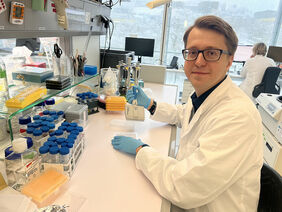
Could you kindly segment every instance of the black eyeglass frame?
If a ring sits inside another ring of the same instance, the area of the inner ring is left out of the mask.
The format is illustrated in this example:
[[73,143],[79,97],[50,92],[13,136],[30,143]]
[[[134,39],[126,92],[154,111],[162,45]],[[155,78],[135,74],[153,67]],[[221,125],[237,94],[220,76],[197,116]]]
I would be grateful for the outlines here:
[[[198,57],[200,52],[201,54],[202,52],[203,57],[206,61],[211,62],[218,61],[221,57],[222,53],[223,54],[231,55],[228,51],[220,49],[206,49],[202,50],[192,49],[184,49],[183,48],[182,53],[184,60],[189,61],[195,61]],[[210,50],[216,50],[220,51],[220,55],[219,55],[218,59],[214,60],[207,60],[205,57],[204,51],[205,53],[205,51],[209,51]],[[195,50],[197,51],[197,55],[195,59],[189,60],[185,59],[184,54],[184,52],[187,50]]]

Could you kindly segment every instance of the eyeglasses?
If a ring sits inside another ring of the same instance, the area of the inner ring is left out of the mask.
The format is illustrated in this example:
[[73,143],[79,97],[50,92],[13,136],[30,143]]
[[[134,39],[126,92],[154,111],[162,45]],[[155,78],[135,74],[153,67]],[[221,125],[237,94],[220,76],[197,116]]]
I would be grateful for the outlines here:
[[202,53],[205,60],[208,61],[218,61],[220,58],[222,54],[226,54],[230,55],[231,54],[227,51],[219,49],[207,49],[203,50],[191,49],[183,49],[182,52],[183,56],[186,61],[192,61],[196,60],[200,52],[201,53]]

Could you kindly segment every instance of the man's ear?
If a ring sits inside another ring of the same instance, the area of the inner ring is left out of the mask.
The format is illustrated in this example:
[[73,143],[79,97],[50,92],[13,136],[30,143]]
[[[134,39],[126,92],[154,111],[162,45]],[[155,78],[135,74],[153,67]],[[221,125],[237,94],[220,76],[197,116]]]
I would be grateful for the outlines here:
[[227,64],[227,69],[228,71],[231,66],[233,62],[234,56],[235,55],[230,55],[232,56],[229,56]]

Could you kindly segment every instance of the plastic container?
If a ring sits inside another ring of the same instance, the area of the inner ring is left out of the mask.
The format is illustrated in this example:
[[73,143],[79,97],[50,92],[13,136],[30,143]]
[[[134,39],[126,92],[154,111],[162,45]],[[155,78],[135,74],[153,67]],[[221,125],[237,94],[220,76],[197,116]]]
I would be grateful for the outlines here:
[[23,116],[19,118],[19,132],[21,133],[25,133],[27,128],[27,124],[31,123],[31,117],[29,116]]
[[49,98],[51,99],[48,99],[45,101],[46,107],[48,110],[52,108],[53,105],[55,105],[55,99],[53,98]]
[[64,112],[62,111],[58,111],[57,114],[58,118],[58,122],[61,122],[64,118]]
[[58,197],[60,193],[64,193],[67,188],[68,185],[67,180],[68,182],[68,177],[54,169],[49,169],[45,171],[44,171],[42,175],[36,178],[23,187],[21,192],[25,195],[31,198],[32,198],[33,203],[34,201],[38,207],[39,208],[52,204],[54,200]]
[[55,146],[51,147],[49,149],[50,160],[50,163],[59,163],[59,153],[58,155],[59,151],[59,148]]
[[20,191],[21,187],[34,177],[38,175],[40,171],[39,163],[40,163],[37,152],[31,149],[28,149],[27,140],[26,138],[18,138],[13,141],[13,151],[5,151],[5,154],[7,154],[7,157],[5,159],[6,172],[8,181],[8,185],[13,187],[15,189]]
[[49,110],[45,110],[44,112],[43,110],[43,115],[49,115]]
[[43,126],[40,128],[42,132],[42,137],[50,136],[49,135],[49,127],[47,126]]
[[42,102],[38,104],[33,107],[33,114],[42,116],[43,115],[43,111],[46,110],[45,105],[45,104],[46,103]]
[[50,123],[50,121],[47,125],[49,128],[49,133],[51,133],[55,131],[55,124],[54,123]]
[[56,130],[55,133],[56,137],[59,138],[61,137],[64,138],[64,131],[62,130]]
[[42,131],[40,129],[36,129],[33,131],[33,135],[32,139],[34,144],[34,147],[37,152],[39,151],[39,147],[43,145],[41,143],[42,135]]
[[70,159],[69,148],[65,147],[61,147],[63,148],[60,148],[60,153],[59,151],[60,155],[60,162],[61,164],[65,164],[68,163],[69,159]]
[[48,162],[50,161],[49,152],[49,146],[45,145],[44,145],[39,148],[39,152],[42,158],[41,162]]

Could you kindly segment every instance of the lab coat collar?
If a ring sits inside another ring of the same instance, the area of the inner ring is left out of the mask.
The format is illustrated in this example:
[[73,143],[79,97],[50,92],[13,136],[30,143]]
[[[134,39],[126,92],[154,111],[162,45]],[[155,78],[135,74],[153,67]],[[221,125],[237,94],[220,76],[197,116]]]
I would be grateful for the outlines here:
[[[207,109],[212,107],[216,104],[217,104],[223,94],[225,94],[230,86],[232,86],[233,83],[230,77],[228,75],[224,81],[220,84],[215,89],[205,100],[200,106],[194,115],[192,119],[188,125],[188,129],[187,129],[186,133],[183,134],[182,137],[189,133],[195,124],[204,112],[208,110]],[[193,107],[191,98],[189,98],[187,104],[187,110],[190,111]]]

